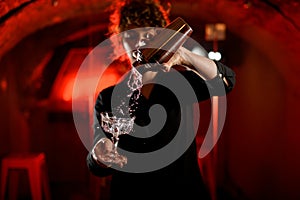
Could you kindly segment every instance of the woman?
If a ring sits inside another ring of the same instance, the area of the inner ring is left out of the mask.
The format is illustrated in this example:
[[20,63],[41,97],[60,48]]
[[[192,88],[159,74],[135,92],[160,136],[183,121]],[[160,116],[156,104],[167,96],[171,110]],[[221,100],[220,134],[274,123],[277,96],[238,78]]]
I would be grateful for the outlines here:
[[[213,95],[223,95],[231,91],[235,83],[235,73],[223,64],[195,54],[181,46],[169,61],[155,67],[162,70],[147,70],[142,72],[142,87],[137,91],[132,91],[129,101],[130,116],[134,118],[135,125],[133,133],[120,136],[118,147],[123,150],[120,156],[121,161],[116,163],[108,162],[103,154],[112,152],[112,143],[109,139],[105,140],[105,153],[102,148],[101,138],[106,137],[111,138],[110,134],[100,129],[101,117],[100,113],[115,110],[113,98],[114,90],[118,90],[117,97],[128,95],[123,89],[127,86],[128,76],[117,85],[104,89],[98,96],[95,107],[95,114],[96,118],[95,127],[94,147],[87,156],[87,164],[91,172],[98,177],[112,175],[110,199],[160,199],[165,198],[210,199],[207,188],[204,184],[199,170],[195,137],[196,133],[193,127],[192,103],[209,99]],[[131,65],[138,59],[137,50],[152,41],[158,33],[156,27],[164,27],[170,23],[167,11],[155,0],[127,0],[117,2],[111,17],[110,34],[123,33],[122,44],[128,54]],[[187,92],[190,88],[195,94],[195,98]],[[157,105],[163,106],[163,111],[157,110]],[[142,29],[135,28],[146,27]]]

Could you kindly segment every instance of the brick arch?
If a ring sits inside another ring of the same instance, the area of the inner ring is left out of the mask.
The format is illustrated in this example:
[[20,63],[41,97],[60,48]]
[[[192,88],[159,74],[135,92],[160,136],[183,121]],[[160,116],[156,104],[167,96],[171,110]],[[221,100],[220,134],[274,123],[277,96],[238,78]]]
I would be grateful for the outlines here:
[[[283,13],[281,13],[273,7],[264,3],[255,1],[247,8],[241,2],[229,1],[213,1],[206,0],[202,1],[176,1],[170,2],[173,4],[171,14],[176,15],[184,15],[190,18],[193,26],[197,26],[197,19],[210,22],[217,22],[221,21],[227,24],[228,29],[258,49],[266,59],[270,59],[291,86],[296,86],[296,88],[300,86],[297,75],[297,70],[300,41],[299,26],[300,15],[297,11],[298,4],[291,0],[290,4],[282,4],[280,8]],[[59,1],[55,7],[51,2],[37,1],[29,4],[3,22],[3,26],[0,27],[1,36],[0,37],[0,58],[27,36],[37,31],[71,19],[97,14],[105,19],[106,15],[104,11],[107,6],[107,1],[92,0],[90,1],[81,0],[77,1],[71,0],[66,1]]]
[[101,13],[106,8],[105,3],[100,3],[100,1],[93,0],[89,1],[79,0],[81,1],[59,1],[57,6],[52,5],[50,1],[36,1],[26,6],[19,11],[15,13],[3,22],[3,26],[0,27],[1,36],[0,37],[0,42],[1,46],[0,51],[0,59],[4,55],[15,46],[23,39],[39,30],[43,29],[68,20],[74,18],[78,18]]

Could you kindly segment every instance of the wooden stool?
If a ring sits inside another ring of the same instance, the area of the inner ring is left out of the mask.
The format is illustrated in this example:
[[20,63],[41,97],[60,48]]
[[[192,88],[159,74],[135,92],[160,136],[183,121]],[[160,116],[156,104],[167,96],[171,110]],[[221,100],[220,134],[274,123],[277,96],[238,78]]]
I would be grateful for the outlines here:
[[29,180],[30,186],[31,196],[33,200],[43,200],[43,193],[46,200],[50,200],[50,194],[48,182],[48,177],[46,171],[45,153],[38,153],[36,154],[12,154],[7,156],[2,159],[1,178],[1,200],[5,199],[6,188],[8,173],[10,169],[25,169],[28,173]]

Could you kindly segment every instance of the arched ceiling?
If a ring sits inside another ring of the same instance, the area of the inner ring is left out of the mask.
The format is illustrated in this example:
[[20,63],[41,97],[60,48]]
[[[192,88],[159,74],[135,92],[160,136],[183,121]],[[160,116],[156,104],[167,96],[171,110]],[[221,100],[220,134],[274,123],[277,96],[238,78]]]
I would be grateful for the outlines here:
[[[198,1],[192,0],[174,0],[170,1],[172,5],[171,13],[178,15],[183,15],[197,23],[197,20],[212,21],[224,21],[232,31],[236,31],[239,35],[247,35],[246,26],[255,26],[273,34],[282,39],[281,34],[290,33],[294,31],[299,34],[300,28],[300,3],[296,0],[226,0],[222,1],[216,0],[202,0]],[[110,2],[106,0],[102,1],[96,0],[66,0],[62,1],[58,0],[27,1],[29,0],[17,1],[12,0],[10,1],[1,1],[0,6],[2,9],[0,12],[2,26],[0,28],[1,35],[0,40],[1,47],[0,52],[1,56],[15,45],[23,38],[36,31],[55,24],[60,23],[73,18],[78,18],[90,15],[95,15],[102,16],[97,19],[98,23],[105,22],[106,18],[104,10]],[[166,4],[167,0],[163,0],[163,4]]]
[[[196,0],[171,0],[171,15],[175,16],[179,15],[187,18],[192,27],[197,30],[203,28],[201,22],[211,23],[218,22],[223,22],[227,25],[227,29],[231,32],[254,46],[263,53],[278,66],[283,66],[278,68],[285,78],[291,82],[295,87],[300,86],[297,75],[299,70],[298,67],[298,59],[300,43],[300,3],[296,0]],[[62,38],[54,42],[61,43],[66,42],[89,32],[104,31],[107,21],[107,17],[105,10],[109,3],[107,0],[64,0],[18,1],[0,1],[1,12],[0,27],[0,59],[25,38],[41,30],[60,25],[61,28],[50,34],[61,34]],[[163,4],[167,5],[168,0],[163,0]],[[66,22],[73,24],[65,26]]]

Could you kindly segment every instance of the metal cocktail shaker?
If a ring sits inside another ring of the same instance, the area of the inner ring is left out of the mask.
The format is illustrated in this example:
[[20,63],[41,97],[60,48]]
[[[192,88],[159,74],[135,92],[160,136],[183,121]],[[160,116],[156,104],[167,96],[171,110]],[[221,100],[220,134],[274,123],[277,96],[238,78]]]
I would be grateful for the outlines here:
[[136,61],[136,62],[132,65],[136,67],[140,65],[144,65],[150,63],[162,64],[166,62],[173,56],[177,49],[181,47],[191,34],[193,30],[182,18],[178,17],[168,25],[164,28],[159,29],[159,32],[150,43],[145,46],[141,49],[139,49],[140,59]]

